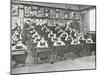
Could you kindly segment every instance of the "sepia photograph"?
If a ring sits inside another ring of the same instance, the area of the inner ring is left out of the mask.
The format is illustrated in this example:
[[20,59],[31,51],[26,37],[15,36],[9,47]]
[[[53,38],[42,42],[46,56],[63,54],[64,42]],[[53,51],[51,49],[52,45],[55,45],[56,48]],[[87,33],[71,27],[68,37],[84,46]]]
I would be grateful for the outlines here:
[[11,62],[11,74],[26,74],[43,73],[48,72],[46,73],[53,72],[61,72],[87,70],[96,70],[96,7],[97,6],[93,5],[71,4],[63,3],[40,2],[23,0],[11,0],[10,7],[10,32],[11,38],[10,36],[11,43],[10,41],[11,48],[10,52]]

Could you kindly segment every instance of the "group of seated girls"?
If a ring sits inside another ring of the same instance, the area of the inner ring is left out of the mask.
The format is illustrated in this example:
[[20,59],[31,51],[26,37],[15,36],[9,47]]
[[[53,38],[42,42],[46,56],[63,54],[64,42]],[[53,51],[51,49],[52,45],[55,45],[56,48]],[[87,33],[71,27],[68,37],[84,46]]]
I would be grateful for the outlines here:
[[12,26],[12,36],[11,40],[12,38],[11,42],[12,46],[12,50],[21,50],[19,49],[23,50],[26,50],[27,48],[27,47],[22,41],[23,37],[22,36],[20,25],[19,27],[17,23],[16,22],[14,26]]
[[92,39],[90,35],[84,34],[83,33],[78,31],[78,30],[73,29],[72,30],[70,26],[62,27],[61,27],[57,25],[53,26],[54,27],[50,26],[52,27],[47,26],[47,24],[40,26],[35,24],[34,26],[34,24],[32,25],[28,28],[27,27],[28,32],[32,34],[31,39],[32,37],[33,42],[32,40],[32,43],[36,43],[37,44],[36,47],[42,48],[54,46],[64,46],[69,44],[74,45],[82,43],[79,41],[82,40],[86,42],[84,43],[93,43]]

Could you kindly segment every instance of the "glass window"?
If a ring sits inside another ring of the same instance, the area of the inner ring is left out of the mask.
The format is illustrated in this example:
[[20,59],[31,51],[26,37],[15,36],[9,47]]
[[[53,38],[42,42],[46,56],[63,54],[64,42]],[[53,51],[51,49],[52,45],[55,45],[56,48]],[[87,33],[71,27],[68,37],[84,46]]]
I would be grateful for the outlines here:
[[95,31],[95,15],[96,17],[95,12],[95,8],[91,9],[90,9],[89,15],[90,14],[89,18],[90,16],[90,31]]

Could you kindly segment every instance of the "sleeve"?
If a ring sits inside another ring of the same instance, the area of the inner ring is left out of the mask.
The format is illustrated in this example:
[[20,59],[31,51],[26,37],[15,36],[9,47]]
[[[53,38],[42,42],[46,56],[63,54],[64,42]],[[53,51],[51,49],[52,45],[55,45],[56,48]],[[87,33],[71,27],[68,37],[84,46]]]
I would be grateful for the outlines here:
[[50,34],[48,34],[48,38],[50,38]]
[[68,36],[68,34],[65,39],[67,42]]
[[12,47],[12,50],[15,50],[16,49],[16,45]]
[[53,38],[51,38],[51,41],[54,42]]
[[41,47],[40,44],[40,42],[38,42],[37,47]]
[[27,47],[24,45],[23,46],[23,47],[26,51]]
[[59,36],[62,37],[63,33]]
[[72,40],[71,45],[74,44],[74,40]]
[[45,28],[43,27],[40,29],[43,30]]
[[36,37],[33,41],[35,42],[33,43],[37,43],[36,39],[37,41],[37,39]]
[[57,46],[57,42],[53,42],[55,43],[52,45]]
[[65,44],[62,40],[61,43],[62,45],[66,45]]
[[33,39],[35,35],[33,33],[32,37]]
[[47,48],[48,46],[47,41],[46,40],[45,45]]
[[62,30],[58,31],[58,33],[62,32],[60,31]]

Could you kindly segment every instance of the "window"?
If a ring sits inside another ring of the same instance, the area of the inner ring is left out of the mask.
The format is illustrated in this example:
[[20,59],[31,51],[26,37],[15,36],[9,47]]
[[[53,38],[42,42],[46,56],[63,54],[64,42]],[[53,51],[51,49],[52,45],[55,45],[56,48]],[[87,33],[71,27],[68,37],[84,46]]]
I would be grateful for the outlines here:
[[95,31],[95,23],[96,25],[95,20],[95,15],[96,17],[95,12],[95,8],[90,9],[90,13],[89,11],[90,17],[89,15],[90,20],[89,18],[90,24],[90,31]]

